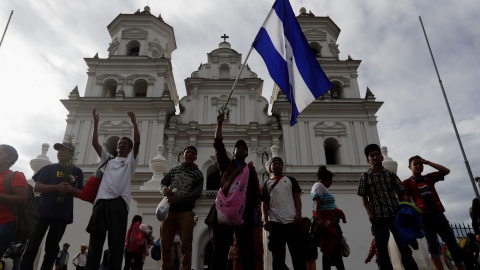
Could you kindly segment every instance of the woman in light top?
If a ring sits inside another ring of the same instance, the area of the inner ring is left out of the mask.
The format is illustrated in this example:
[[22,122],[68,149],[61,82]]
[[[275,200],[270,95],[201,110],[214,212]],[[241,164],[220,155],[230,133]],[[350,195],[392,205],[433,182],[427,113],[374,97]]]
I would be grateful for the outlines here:
[[342,258],[342,232],[338,222],[341,218],[345,224],[346,220],[343,211],[336,206],[334,196],[330,193],[328,189],[332,184],[333,174],[324,166],[320,166],[317,175],[318,182],[314,184],[311,191],[314,213],[314,224],[312,225],[312,229],[317,236],[321,235],[320,243],[318,243],[323,254],[322,261],[323,270],[330,270],[332,265],[340,270],[345,270]]

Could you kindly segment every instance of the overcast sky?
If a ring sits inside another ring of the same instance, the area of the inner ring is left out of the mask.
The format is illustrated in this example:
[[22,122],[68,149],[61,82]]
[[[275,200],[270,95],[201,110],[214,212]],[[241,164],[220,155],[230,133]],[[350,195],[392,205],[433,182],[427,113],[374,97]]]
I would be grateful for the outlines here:
[[[302,5],[318,16],[328,16],[342,29],[338,41],[341,60],[346,60],[349,54],[353,59],[362,60],[358,79],[362,98],[368,86],[379,101],[385,102],[378,113],[378,127],[381,144],[388,147],[390,157],[399,163],[398,177],[405,180],[410,174],[407,165],[409,156],[418,154],[426,159],[447,166],[452,172],[437,188],[451,221],[469,221],[468,212],[474,193],[430,56],[419,20],[422,17],[454,117],[474,176],[480,176],[480,128],[480,100],[478,79],[480,75],[480,6],[476,0],[428,0],[422,1],[408,0],[396,1],[374,0],[290,0],[296,15]],[[106,26],[120,13],[130,14],[144,7],[148,2],[127,0],[99,1],[64,1],[2,0],[0,4],[0,27],[2,34],[12,9],[14,14],[0,50],[0,116],[0,143],[12,144],[19,152],[20,158],[12,169],[23,171],[29,179],[33,175],[28,162],[40,154],[42,143],[50,143],[48,155],[51,161],[56,161],[53,143],[62,141],[66,126],[67,111],[59,100],[68,98],[68,94],[77,84],[82,97],[85,91],[87,66],[82,58],[92,57],[98,52],[100,58],[107,58],[110,39]],[[186,96],[184,81],[202,63],[207,62],[207,53],[217,48],[225,32],[233,48],[245,57],[274,0],[215,1],[211,0],[149,1],[152,14],[162,16],[165,22],[173,27],[178,48],[172,54],[173,70],[179,97]],[[273,83],[258,52],[252,52],[249,61],[250,68],[265,80],[263,94],[269,101]]]

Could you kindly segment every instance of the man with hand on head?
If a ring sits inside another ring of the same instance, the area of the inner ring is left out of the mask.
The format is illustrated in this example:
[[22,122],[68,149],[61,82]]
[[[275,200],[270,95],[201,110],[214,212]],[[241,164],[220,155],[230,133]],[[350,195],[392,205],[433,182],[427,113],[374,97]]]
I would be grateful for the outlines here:
[[401,246],[398,231],[394,225],[395,218],[398,206],[397,196],[399,201],[405,201],[404,193],[405,189],[397,175],[384,168],[382,164],[384,158],[381,153],[379,145],[373,144],[369,144],[364,150],[367,160],[371,167],[361,175],[357,194],[362,197],[363,204],[366,210],[375,235],[375,241],[378,253],[379,265],[379,269],[383,269],[391,270],[393,269],[388,252],[388,244],[391,232],[400,251],[402,263],[405,269],[412,270],[418,270],[418,267],[412,256],[412,252],[409,246]]
[[[456,243],[456,239],[453,231],[450,226],[449,222],[444,215],[445,210],[435,189],[435,184],[439,181],[443,181],[445,176],[451,173],[449,169],[441,165],[426,160],[417,155],[409,158],[409,168],[412,172],[412,176],[402,182],[406,189],[406,198],[409,202],[411,196],[415,203],[423,212],[422,216],[423,230],[426,238],[431,259],[433,264],[437,270],[443,270],[443,265],[441,259],[441,253],[438,237],[439,235],[450,249],[456,269],[464,269],[462,259],[462,254],[460,248]],[[424,175],[422,175],[424,164],[431,166],[438,171]]]
[[[45,246],[45,254],[41,269],[52,269],[56,258],[60,250],[59,244],[63,236],[67,225],[73,223],[73,197],[78,197],[83,187],[83,172],[80,168],[72,166],[73,158],[75,154],[75,147],[69,142],[55,143],[54,148],[57,152],[58,163],[44,166],[32,177],[35,182],[34,191],[40,193],[40,203],[38,208],[40,217],[34,231],[31,235],[21,259],[20,270],[33,270],[33,265],[44,236],[46,235]],[[71,175],[66,177],[64,175],[69,165],[71,168]]]
[[[182,157],[184,162],[172,168],[161,181],[160,191],[167,197],[170,204],[169,212],[167,218],[161,222],[160,229],[160,233],[162,260],[162,269],[172,269],[173,265],[171,251],[174,241],[177,232],[181,242],[181,270],[191,270],[191,265],[192,249],[193,231],[195,224],[193,209],[196,201],[201,195],[203,187],[203,174],[194,162],[197,158],[197,149],[193,146],[189,146],[184,149]],[[176,189],[175,193],[171,190]]]
[[109,160],[104,168],[104,174],[94,204],[91,218],[86,230],[90,233],[89,252],[88,251],[86,269],[91,270],[98,270],[99,268],[105,240],[108,231],[109,269],[120,270],[122,265],[123,258],[124,244],[127,228],[129,205],[131,198],[131,181],[139,161],[138,156],[140,141],[140,135],[135,115],[132,111],[126,112],[130,118],[133,128],[134,141],[127,137],[120,138],[117,144],[117,149],[118,155],[115,157],[108,153],[100,144],[98,140],[98,135],[99,115],[94,107],[93,112],[94,126],[92,140],[92,145],[100,158],[102,163]]

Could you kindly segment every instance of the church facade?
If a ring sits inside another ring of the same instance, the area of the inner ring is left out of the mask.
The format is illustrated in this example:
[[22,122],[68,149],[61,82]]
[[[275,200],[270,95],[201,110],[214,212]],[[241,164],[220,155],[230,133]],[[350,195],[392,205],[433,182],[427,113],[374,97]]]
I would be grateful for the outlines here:
[[[225,89],[231,89],[242,64],[242,54],[238,52],[224,39],[217,48],[207,53],[207,61],[192,71],[191,76],[185,79],[186,96],[179,98],[172,71],[172,53],[176,48],[173,27],[150,13],[150,7],[145,7],[144,11],[131,14],[120,14],[107,26],[111,39],[108,58],[85,58],[88,68],[88,81],[82,97],[76,87],[66,99],[61,101],[68,111],[65,135],[74,135],[77,151],[77,165],[84,171],[86,180],[96,170],[99,160],[91,144],[93,126],[92,107],[100,114],[99,143],[112,154],[120,137],[133,135],[132,126],[125,114],[128,110],[135,112],[141,135],[138,166],[132,182],[132,199],[130,217],[136,214],[142,215],[144,222],[154,227],[154,236],[159,237],[159,224],[155,216],[155,210],[162,197],[158,189],[164,173],[181,161],[181,153],[185,146],[194,145],[198,150],[197,164],[204,175],[204,191],[194,210],[199,219],[194,229],[192,269],[208,269],[213,233],[209,231],[203,221],[215,199],[219,175],[216,165],[213,143],[217,116],[228,99]],[[378,135],[376,114],[384,102],[377,101],[369,88],[362,94],[357,79],[360,60],[340,60],[337,40],[341,29],[328,17],[320,17],[301,9],[297,19],[319,63],[335,87],[310,105],[299,115],[297,124],[291,128],[289,124],[291,107],[282,91],[276,85],[268,101],[262,94],[264,82],[248,65],[242,72],[226,110],[226,120],[223,127],[224,140],[228,154],[232,155],[235,141],[241,138],[246,141],[249,148],[248,161],[254,161],[261,184],[270,177],[263,164],[272,156],[281,156],[285,162],[285,174],[296,178],[302,189],[302,215],[312,217],[311,187],[317,181],[316,175],[319,165],[326,165],[334,174],[334,181],[330,190],[336,198],[337,205],[346,213],[347,223],[341,225],[351,249],[351,255],[344,260],[347,269],[367,269],[364,261],[371,243],[370,224],[360,198],[356,195],[359,176],[369,168],[362,149],[369,143],[381,143]],[[73,245],[89,241],[85,230],[92,207],[89,203],[75,200],[75,223],[68,227],[64,239]],[[428,269],[428,259],[424,250],[415,255],[421,269]],[[271,269],[271,256],[266,247],[268,232],[264,232],[265,269]],[[147,257],[144,269],[159,269],[161,264]],[[398,268],[398,255],[391,251],[393,257]],[[318,266],[322,265],[320,252]]]

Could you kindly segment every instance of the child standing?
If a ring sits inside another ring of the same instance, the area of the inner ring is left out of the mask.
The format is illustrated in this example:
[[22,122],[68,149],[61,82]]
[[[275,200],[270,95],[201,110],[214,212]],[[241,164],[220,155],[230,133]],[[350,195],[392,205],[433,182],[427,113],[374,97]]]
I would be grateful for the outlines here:
[[301,227],[303,235],[303,242],[302,246],[304,247],[306,258],[306,264],[307,270],[316,270],[316,261],[318,257],[318,252],[313,233],[310,233],[311,224],[311,220],[307,217],[303,217],[302,220]]

